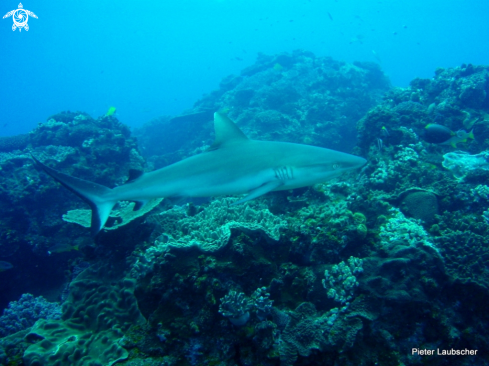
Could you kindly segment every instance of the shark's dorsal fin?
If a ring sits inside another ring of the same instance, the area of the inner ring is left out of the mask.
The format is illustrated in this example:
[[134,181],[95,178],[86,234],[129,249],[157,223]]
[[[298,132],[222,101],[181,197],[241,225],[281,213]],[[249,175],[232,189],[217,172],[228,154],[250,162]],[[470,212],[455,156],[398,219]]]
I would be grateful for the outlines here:
[[236,124],[232,121],[225,115],[221,113],[218,112],[214,113],[214,118],[215,140],[213,144],[208,150],[215,150],[224,146],[228,145],[247,141],[248,139],[242,131],[238,128]]

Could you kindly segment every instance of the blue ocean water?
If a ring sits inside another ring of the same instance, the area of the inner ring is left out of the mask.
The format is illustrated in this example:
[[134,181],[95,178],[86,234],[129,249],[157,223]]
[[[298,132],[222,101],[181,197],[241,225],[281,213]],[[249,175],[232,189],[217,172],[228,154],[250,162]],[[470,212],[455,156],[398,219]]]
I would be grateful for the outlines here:
[[[37,15],[28,19],[29,30],[12,30],[12,16],[0,21],[0,137],[28,132],[51,115],[65,110],[84,111],[95,117],[105,114],[109,107],[115,106],[121,122],[135,128],[158,116],[180,114],[204,94],[216,89],[221,79],[230,74],[236,74],[254,62],[258,53],[270,54],[301,49],[347,62],[360,61],[378,62],[395,86],[406,86],[415,77],[432,78],[436,67],[455,67],[463,63],[488,64],[489,50],[486,45],[489,34],[489,2],[481,0],[383,0],[341,0],[331,1],[309,0],[292,1],[282,0],[192,0],[131,2],[127,1],[33,1],[22,2],[23,7]],[[17,2],[3,0],[0,5],[2,15],[19,7]]]

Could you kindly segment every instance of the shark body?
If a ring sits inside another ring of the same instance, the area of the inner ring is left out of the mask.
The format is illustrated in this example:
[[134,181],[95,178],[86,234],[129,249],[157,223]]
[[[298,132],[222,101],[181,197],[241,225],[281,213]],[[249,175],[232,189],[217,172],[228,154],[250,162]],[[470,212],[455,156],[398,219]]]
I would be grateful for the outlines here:
[[67,175],[50,168],[33,158],[38,166],[60,183],[86,201],[92,208],[91,232],[94,237],[103,227],[114,205],[120,200],[136,201],[135,209],[139,209],[150,199],[155,198],[181,196],[192,197],[202,197],[226,195],[249,194],[235,204],[248,201],[272,191],[285,190],[307,186],[322,182],[364,165],[367,161],[360,157],[328,149],[308,145],[280,142],[269,142],[248,139],[238,127],[226,116],[215,112],[214,121],[216,140],[208,151],[152,172],[146,173],[123,185],[111,189],[104,186]]

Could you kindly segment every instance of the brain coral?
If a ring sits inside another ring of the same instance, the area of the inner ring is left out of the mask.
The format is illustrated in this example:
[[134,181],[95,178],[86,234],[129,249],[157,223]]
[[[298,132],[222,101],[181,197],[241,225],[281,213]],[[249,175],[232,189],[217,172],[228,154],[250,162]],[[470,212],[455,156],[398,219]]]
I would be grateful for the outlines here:
[[401,206],[402,211],[415,219],[419,219],[425,222],[429,223],[433,221],[437,213],[438,215],[438,203],[436,195],[431,192],[427,191],[414,191],[416,192],[411,192],[405,195],[402,201]]
[[118,344],[124,333],[131,325],[143,324],[145,320],[139,311],[136,299],[134,295],[135,280],[127,278],[118,281],[102,276],[102,271],[88,268],[77,277],[70,285],[70,294],[68,299],[63,305],[63,311],[62,320],[38,320],[26,336],[26,341],[32,343],[24,353],[24,363],[29,366],[47,365],[58,366],[68,366],[111,365],[128,357],[128,352]]

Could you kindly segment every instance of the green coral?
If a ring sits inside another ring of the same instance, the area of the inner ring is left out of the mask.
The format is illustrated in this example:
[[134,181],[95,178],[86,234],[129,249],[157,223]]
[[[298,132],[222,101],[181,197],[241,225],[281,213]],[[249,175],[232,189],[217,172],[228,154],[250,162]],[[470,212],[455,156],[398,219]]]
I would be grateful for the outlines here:
[[[219,251],[227,245],[231,237],[231,230],[236,230],[248,234],[258,235],[271,242],[277,242],[280,238],[280,230],[284,229],[287,225],[286,221],[270,212],[265,204],[255,201],[239,205],[232,206],[239,198],[222,198],[212,202],[195,215],[191,216],[186,208],[177,206],[161,213],[150,216],[148,220],[156,225],[155,231],[159,234],[153,244],[143,252],[133,252],[134,261],[131,271],[132,276],[139,278],[152,271],[155,259],[158,255],[167,251],[171,248],[186,250],[196,248],[206,253],[213,253]],[[242,241],[237,240],[237,244],[242,245]]]
[[294,312],[289,313],[290,319],[280,336],[278,348],[280,356],[281,365],[286,366],[293,366],[297,360],[299,355],[303,357],[308,357],[315,352],[323,352],[328,349],[335,348],[341,353],[352,348],[356,341],[357,335],[363,327],[362,320],[354,314],[344,313],[344,309],[340,311],[336,308],[320,315],[312,303],[302,303],[296,308]]
[[[119,209],[112,211],[109,217],[114,220],[115,224],[109,227],[104,227],[104,230],[115,230],[120,227],[126,225],[132,221],[144,215],[152,210],[162,202],[163,198],[158,199],[153,199],[146,203],[140,210],[134,211],[135,203],[133,202],[121,202],[119,205]],[[63,221],[71,223],[75,223],[84,227],[89,228],[91,224],[91,217],[92,213],[91,210],[77,209],[68,211],[67,214],[63,215]]]
[[364,214],[360,213],[361,212],[357,212],[353,214],[353,220],[358,224],[365,224],[367,220]]
[[393,208],[390,210],[391,216],[380,228],[379,237],[380,235],[380,245],[384,247],[390,247],[393,242],[411,246],[424,245],[435,248],[435,247],[428,233],[424,229],[418,221],[414,219],[406,218],[399,209]]
[[410,192],[406,193],[403,198],[401,204],[401,210],[405,213],[416,219],[422,220],[423,222],[430,223],[435,219],[435,215],[438,214],[438,202],[437,198],[435,194],[429,191],[423,190],[417,190]]
[[442,165],[447,169],[452,172],[455,177],[460,180],[464,179],[471,171],[484,170],[489,170],[489,152],[485,151],[479,154],[471,155],[465,152],[461,151],[457,151],[455,152],[451,152],[444,155],[443,156],[444,159]]
[[71,283],[69,297],[63,306],[62,320],[38,320],[26,336],[26,340],[31,344],[24,353],[24,361],[26,365],[80,366],[99,365],[109,366],[128,357],[128,352],[118,344],[123,337],[123,333],[132,325],[142,324],[146,321],[139,311],[136,299],[134,295],[135,281],[128,278],[119,281],[103,276],[103,270],[95,270],[88,268]]
[[324,271],[325,279],[322,280],[322,285],[327,291],[328,297],[340,303],[348,305],[353,296],[355,288],[359,285],[356,276],[357,275],[363,272],[362,259],[354,257],[350,257],[346,263],[343,261],[337,265],[333,265],[330,269]]
[[223,198],[212,202],[200,212],[193,216],[187,216],[181,209],[177,207],[153,217],[156,221],[161,223],[160,230],[164,232],[155,242],[155,246],[159,248],[170,246],[182,248],[196,247],[205,252],[216,252],[229,242],[232,228],[246,233],[257,232],[272,241],[278,241],[280,237],[280,230],[286,227],[286,221],[271,213],[266,206],[257,202],[250,202],[245,204],[233,206],[238,198]]
[[470,214],[458,212],[450,213],[446,212],[440,217],[440,224],[432,227],[432,232],[436,235],[434,239],[437,245],[442,251],[445,260],[447,271],[453,279],[462,283],[473,283],[485,288],[489,288],[489,223],[480,215],[474,213]]

